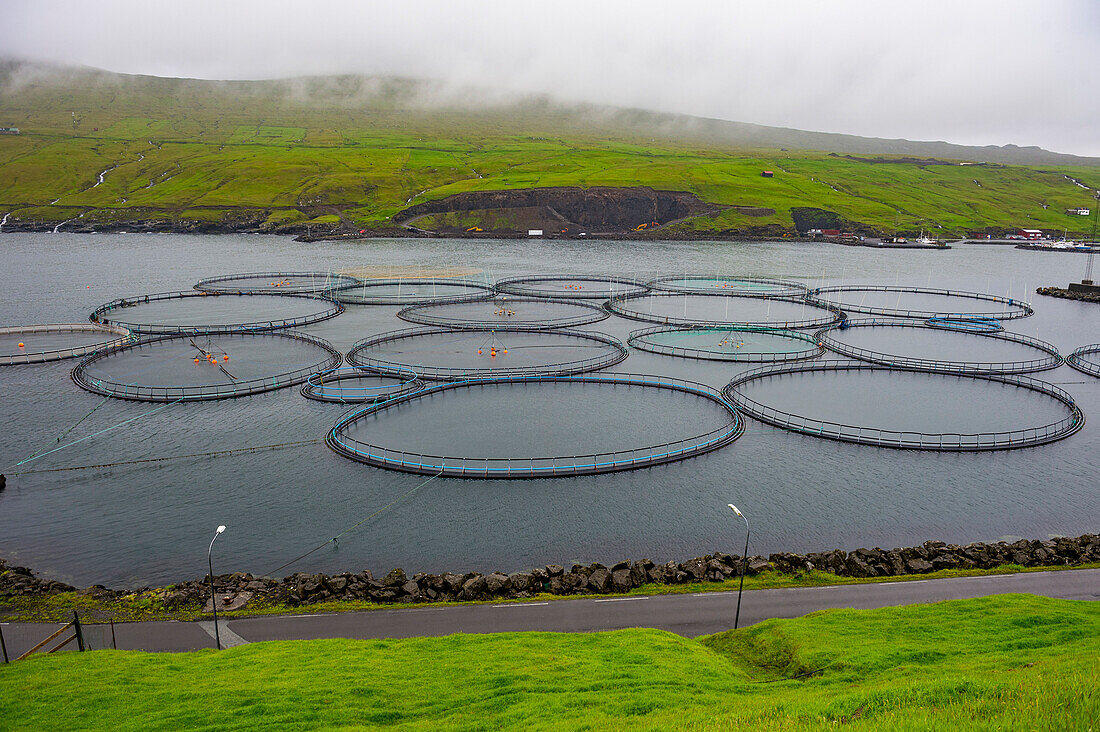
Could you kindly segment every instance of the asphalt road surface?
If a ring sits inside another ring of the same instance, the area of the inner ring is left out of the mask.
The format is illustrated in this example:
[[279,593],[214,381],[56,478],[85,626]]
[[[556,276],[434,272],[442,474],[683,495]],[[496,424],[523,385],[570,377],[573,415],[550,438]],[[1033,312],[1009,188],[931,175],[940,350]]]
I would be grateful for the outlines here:
[[[365,639],[524,631],[590,632],[636,627],[659,628],[691,638],[732,628],[737,604],[737,592],[712,592],[680,595],[632,596],[538,602],[490,604],[447,607],[414,607],[360,612],[266,616],[220,621],[219,630],[223,647],[258,641],[327,638]],[[759,590],[743,593],[740,627],[772,618],[789,618],[828,608],[873,608],[1011,593],[1029,593],[1055,598],[1100,601],[1100,568],[974,577],[791,589]],[[112,647],[153,651],[185,651],[214,647],[214,627],[212,621],[116,623],[112,641],[110,625],[85,625],[85,638],[92,648]],[[59,624],[0,623],[9,656],[14,658],[59,628]]]

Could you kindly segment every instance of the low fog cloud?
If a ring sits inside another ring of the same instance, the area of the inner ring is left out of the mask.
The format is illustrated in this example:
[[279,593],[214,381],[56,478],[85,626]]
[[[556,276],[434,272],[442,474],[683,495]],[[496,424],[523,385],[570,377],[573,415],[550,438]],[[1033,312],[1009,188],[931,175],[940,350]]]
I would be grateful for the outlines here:
[[1100,56],[1100,4],[1090,0],[1054,2],[928,0],[909,4],[875,1],[649,2],[349,2],[63,2],[8,0],[0,30],[0,55],[96,67],[121,72],[220,79],[268,78],[339,73],[417,77],[511,92],[548,94],[566,101],[594,102],[812,130],[978,144],[1038,145],[1063,152],[1100,156],[1096,122],[1100,112],[1095,75]]

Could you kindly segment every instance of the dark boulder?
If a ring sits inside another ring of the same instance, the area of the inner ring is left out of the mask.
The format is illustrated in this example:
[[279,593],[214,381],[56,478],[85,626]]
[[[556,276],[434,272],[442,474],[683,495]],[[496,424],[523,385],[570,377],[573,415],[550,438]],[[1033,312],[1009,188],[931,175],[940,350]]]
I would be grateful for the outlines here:
[[397,568],[390,571],[382,580],[383,585],[390,587],[398,587],[405,584],[408,580],[408,579],[403,569]]
[[486,590],[493,595],[499,595],[504,593],[511,589],[511,583],[508,576],[499,572],[495,572],[485,576]]
[[592,571],[587,580],[589,586],[596,592],[602,594],[607,593],[611,587],[611,573],[604,567],[600,566]]
[[634,587],[630,570],[627,568],[614,569],[611,573],[611,584],[614,591],[619,592],[626,592]]
[[458,596],[460,600],[468,601],[473,600],[482,599],[486,592],[486,581],[485,577],[479,575],[465,581]]

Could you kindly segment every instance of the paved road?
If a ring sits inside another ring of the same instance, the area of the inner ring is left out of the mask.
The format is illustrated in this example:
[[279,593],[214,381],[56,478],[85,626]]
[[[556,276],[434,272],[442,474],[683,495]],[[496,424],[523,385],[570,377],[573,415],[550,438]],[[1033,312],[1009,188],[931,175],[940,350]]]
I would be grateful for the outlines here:
[[[223,645],[281,639],[348,638],[364,639],[519,631],[589,632],[634,627],[659,628],[690,637],[721,631],[733,626],[737,595],[734,591],[682,595],[640,596],[432,608],[423,607],[335,614],[308,614],[237,619],[220,624]],[[1100,568],[975,577],[745,592],[741,610],[741,626],[772,618],[796,617],[825,608],[870,608],[1019,592],[1069,599],[1100,601]],[[212,622],[116,623],[115,636],[118,648],[158,651],[183,651],[214,647]],[[55,624],[0,624],[10,654],[13,658],[59,627]],[[87,626],[86,636],[94,647],[111,647],[110,627]]]

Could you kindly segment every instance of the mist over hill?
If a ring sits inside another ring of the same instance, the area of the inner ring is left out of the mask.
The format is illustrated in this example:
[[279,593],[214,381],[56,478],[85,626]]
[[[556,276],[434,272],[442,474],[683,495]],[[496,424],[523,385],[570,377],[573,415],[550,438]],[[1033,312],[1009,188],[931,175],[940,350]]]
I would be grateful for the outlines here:
[[320,76],[258,81],[218,81],[119,74],[99,70],[7,61],[0,65],[0,127],[18,128],[0,136],[0,231],[249,231],[314,235],[526,235],[532,228],[572,237],[590,230],[604,235],[651,238],[724,239],[791,237],[810,228],[841,228],[870,235],[935,231],[938,235],[997,234],[1023,226],[1087,236],[1089,218],[1070,213],[1092,207],[1100,181],[1100,160],[1014,146],[978,147],[821,133],[504,93],[487,88],[396,77]]
[[[561,132],[584,130],[735,148],[761,148],[904,156],[1012,164],[1100,165],[1100,158],[1054,152],[1035,146],[966,146],[943,141],[921,141],[868,137],[767,126],[752,123],[569,102],[543,95],[517,95],[486,88],[420,79],[372,76],[308,76],[276,80],[218,81],[121,74],[84,67],[66,67],[3,58],[0,69],[0,124],[18,124],[8,108],[22,96],[61,95],[98,91],[112,98],[141,96],[209,104],[231,100],[286,114],[352,113],[358,111],[403,113],[415,118],[458,113],[465,117],[483,115],[494,120],[503,115],[524,128],[539,120]],[[1003,115],[1012,113],[1007,102]]]

